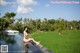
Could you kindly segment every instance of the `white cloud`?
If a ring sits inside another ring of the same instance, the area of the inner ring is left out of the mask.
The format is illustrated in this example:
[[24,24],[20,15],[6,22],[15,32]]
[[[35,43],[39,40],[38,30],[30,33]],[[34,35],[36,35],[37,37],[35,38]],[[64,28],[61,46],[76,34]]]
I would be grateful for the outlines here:
[[6,1],[4,0],[0,0],[0,5],[6,5]]
[[29,13],[33,11],[33,9],[31,8],[37,4],[37,1],[35,0],[17,0],[14,2],[8,2],[5,0],[0,0],[0,5],[12,5],[12,6],[16,5],[17,7],[16,11],[18,11],[16,12],[20,14]]
[[28,13],[32,12],[33,11],[32,7],[34,7],[32,6],[38,3],[34,0],[17,0],[18,4],[17,13],[21,14]]
[[20,5],[33,5],[37,3],[35,0],[17,0]]
[[64,0],[66,1],[51,1],[50,4],[80,4],[80,1],[68,1]]
[[5,0],[0,0],[0,5],[13,5],[18,3],[16,2],[8,2]]
[[34,10],[30,9],[32,8],[30,7],[18,6],[17,11],[17,12],[21,14],[28,13],[32,12]]

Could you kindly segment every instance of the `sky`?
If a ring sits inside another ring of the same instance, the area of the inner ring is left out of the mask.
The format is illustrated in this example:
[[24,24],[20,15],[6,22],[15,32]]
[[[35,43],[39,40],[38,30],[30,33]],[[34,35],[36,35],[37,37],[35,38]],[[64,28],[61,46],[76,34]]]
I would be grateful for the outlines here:
[[14,17],[15,19],[18,18],[24,18],[22,19],[26,18],[35,19],[33,20],[38,19],[39,19],[43,20],[44,18],[51,19],[57,19],[61,18],[69,21],[76,20],[80,20],[80,0],[0,0],[0,17],[1,17],[7,12],[12,12],[16,13],[16,16]]

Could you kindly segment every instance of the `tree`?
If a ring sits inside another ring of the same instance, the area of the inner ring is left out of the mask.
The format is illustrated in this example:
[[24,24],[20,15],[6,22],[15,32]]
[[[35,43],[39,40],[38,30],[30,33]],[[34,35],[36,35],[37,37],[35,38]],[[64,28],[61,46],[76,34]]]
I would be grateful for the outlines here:
[[39,31],[41,27],[41,21],[42,20],[38,19],[36,21],[36,27]]
[[[0,19],[1,23],[0,21],[1,25],[1,29],[3,30],[4,29],[11,28],[8,26],[12,25],[12,24],[15,20],[14,21],[14,17],[16,14],[12,12],[11,13],[7,12],[8,13],[4,13],[6,14]],[[4,22],[3,23],[3,21],[4,21]]]
[[49,21],[48,19],[49,24],[54,24],[55,22],[55,20],[54,19],[50,19]]
[[19,18],[17,22],[14,24],[14,28],[12,29],[17,30],[21,33],[23,33],[24,28],[23,30],[24,27],[22,23],[22,18]]

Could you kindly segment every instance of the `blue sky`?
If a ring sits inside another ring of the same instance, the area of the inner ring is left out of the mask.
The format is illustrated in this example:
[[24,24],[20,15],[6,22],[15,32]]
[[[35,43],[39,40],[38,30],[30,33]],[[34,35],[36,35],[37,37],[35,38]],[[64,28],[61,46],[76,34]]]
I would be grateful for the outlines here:
[[[79,4],[54,4],[49,2],[54,1],[52,2],[57,1],[59,0],[0,0],[1,4],[0,5],[0,11],[1,15],[0,18],[2,16],[7,12],[15,12],[16,14],[15,19],[18,18],[24,18],[22,19],[27,18],[28,18],[32,19],[30,18],[35,19],[39,19],[43,20],[44,18],[51,19],[57,19],[61,17],[62,18],[66,20],[70,20],[68,21],[75,20],[80,20],[80,5],[80,1],[78,0],[74,0],[75,2],[78,1],[79,3]],[[66,1],[71,1],[69,2],[74,1],[72,0],[68,0]],[[63,0],[61,1],[65,1],[67,0]]]

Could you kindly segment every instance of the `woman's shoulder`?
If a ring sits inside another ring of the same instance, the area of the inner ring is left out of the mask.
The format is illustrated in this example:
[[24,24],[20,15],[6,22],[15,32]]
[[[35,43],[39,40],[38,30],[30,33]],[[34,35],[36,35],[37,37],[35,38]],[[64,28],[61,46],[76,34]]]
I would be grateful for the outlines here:
[[24,31],[25,34],[28,35],[28,33]]
[[25,30],[23,33],[24,34],[26,34]]

